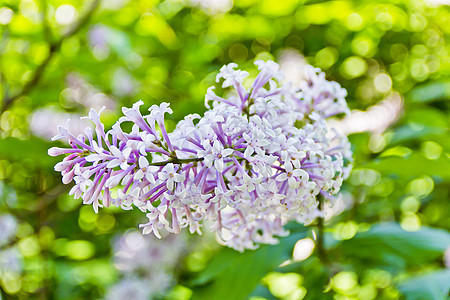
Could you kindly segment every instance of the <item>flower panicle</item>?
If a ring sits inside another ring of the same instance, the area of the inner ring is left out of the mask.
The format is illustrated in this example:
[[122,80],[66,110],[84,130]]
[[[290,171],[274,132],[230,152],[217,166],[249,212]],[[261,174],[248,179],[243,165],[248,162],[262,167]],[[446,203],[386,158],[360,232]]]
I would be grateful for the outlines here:
[[[282,83],[283,75],[275,62],[256,61],[260,72],[250,87],[245,89],[243,82],[248,73],[237,69],[234,63],[224,66],[217,76],[217,82],[223,81],[222,87],[233,89],[228,97],[217,96],[211,87],[206,93],[205,103],[209,108],[202,117],[196,114],[187,116],[178,124],[173,132],[167,132],[165,125],[165,115],[173,113],[168,103],[151,106],[147,115],[140,114],[141,100],[130,108],[123,108],[124,116],[106,133],[100,119],[101,112],[91,110],[89,117],[96,127],[77,138],[66,128],[60,127],[58,138],[64,138],[69,142],[70,148],[50,148],[49,155],[66,155],[54,168],[62,174],[64,183],[76,182],[70,193],[87,204],[92,204],[96,212],[100,206],[116,205],[126,210],[136,207],[147,214],[148,222],[140,225],[144,233],[152,233],[159,238],[162,230],[177,233],[183,228],[200,233],[205,223],[215,232],[219,242],[241,251],[255,248],[261,243],[276,243],[276,237],[285,235],[284,224],[290,219],[309,224],[317,215],[318,205],[317,196],[323,193],[330,202],[339,193],[340,187],[351,167],[351,153],[347,137],[329,133],[326,118],[347,112],[344,91],[335,83],[326,81],[323,74],[314,69],[307,70],[311,76],[296,91],[289,83]],[[123,132],[121,124],[130,121],[133,125],[131,132]]]

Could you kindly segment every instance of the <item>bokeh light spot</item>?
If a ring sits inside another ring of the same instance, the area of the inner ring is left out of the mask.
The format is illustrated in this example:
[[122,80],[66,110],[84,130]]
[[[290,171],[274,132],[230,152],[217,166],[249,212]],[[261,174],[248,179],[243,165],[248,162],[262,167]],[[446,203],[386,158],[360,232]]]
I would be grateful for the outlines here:
[[67,256],[72,259],[77,260],[84,260],[90,258],[94,255],[95,251],[95,247],[94,246],[91,242],[83,240],[73,240],[75,241],[70,241],[65,245]]
[[9,24],[14,14],[13,10],[7,7],[1,7],[0,10],[0,24],[4,25]]
[[416,214],[412,213],[407,213],[403,215],[402,215],[400,224],[402,229],[413,232],[419,230],[421,226],[421,221],[419,217]]
[[346,22],[347,28],[353,31],[357,31],[361,29],[363,24],[363,19],[360,14],[359,14],[355,12],[353,13],[351,13],[347,18]]
[[[274,296],[279,297],[289,297],[291,293],[296,293],[300,286],[304,278],[300,274],[294,273],[284,273],[286,274],[276,272],[272,272],[267,275],[263,280],[268,286],[270,291]],[[296,299],[301,299],[305,296],[301,297]]]
[[418,197],[422,197],[426,196],[432,192],[434,188],[434,181],[428,176],[425,175],[421,177],[413,180],[408,184],[407,188],[407,192]]
[[246,46],[240,43],[236,43],[231,46],[228,52],[231,61],[241,62],[246,60],[248,55],[248,50]]
[[331,47],[326,47],[317,52],[315,58],[316,65],[321,68],[326,69],[330,68],[331,66],[335,64],[338,58],[338,52],[335,48]]
[[343,77],[347,79],[351,79],[359,77],[363,75],[367,70],[367,65],[365,61],[365,60],[360,57],[356,56],[355,56],[347,58],[340,67],[340,71]]
[[333,289],[343,292],[348,291],[356,287],[358,283],[357,280],[357,276],[354,272],[350,272],[344,271],[335,275],[332,280],[333,280]]
[[293,257],[294,261],[301,261],[307,259],[312,253],[315,246],[314,241],[310,238],[307,238],[297,241],[294,247],[293,253]]
[[25,238],[19,241],[18,246],[20,251],[23,256],[28,257],[34,256],[40,252],[40,247],[38,239],[36,235],[34,235]]
[[413,213],[417,212],[420,207],[420,202],[417,198],[413,196],[408,196],[410,197],[405,197],[402,201],[400,207],[403,213],[411,212]]
[[333,236],[335,239],[340,240],[347,240],[353,238],[356,234],[358,230],[358,223],[357,225],[354,221],[351,221],[347,222],[342,222],[337,224],[334,229]]
[[368,38],[364,36],[362,36],[354,39],[351,44],[352,51],[356,54],[365,57],[369,57],[371,56],[375,53],[374,48],[375,50],[375,45],[372,39]]
[[392,81],[389,75],[385,73],[380,73],[375,76],[374,81],[375,89],[380,92],[384,93],[390,91],[392,87]]
[[78,13],[77,9],[73,6],[69,4],[65,4],[60,6],[56,9],[55,15],[55,19],[58,24],[63,25],[68,25],[75,21],[76,18]]
[[442,146],[435,142],[431,141],[427,141],[421,144],[421,150],[425,157],[431,160],[435,160],[439,158],[441,155],[443,151],[443,150]]

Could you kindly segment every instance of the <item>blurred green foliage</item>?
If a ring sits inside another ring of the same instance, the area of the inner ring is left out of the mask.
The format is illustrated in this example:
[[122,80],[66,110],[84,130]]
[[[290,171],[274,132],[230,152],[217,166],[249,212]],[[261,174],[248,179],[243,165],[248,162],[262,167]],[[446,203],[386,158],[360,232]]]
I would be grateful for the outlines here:
[[[48,138],[58,120],[85,114],[92,105],[107,103],[106,123],[111,124],[119,117],[121,106],[129,106],[140,98],[147,106],[164,101],[171,102],[174,112],[167,124],[171,127],[186,114],[203,111],[203,99],[207,87],[213,84],[217,70],[224,64],[234,61],[244,68],[251,68],[254,59],[284,60],[289,53],[325,71],[330,79],[337,81],[348,90],[349,107],[363,111],[398,92],[402,98],[402,109],[398,121],[386,130],[357,133],[350,136],[354,150],[355,168],[344,189],[352,199],[348,209],[325,223],[323,249],[298,262],[291,255],[297,240],[307,237],[316,238],[319,232],[314,224],[306,228],[291,224],[293,233],[278,244],[242,253],[197,244],[180,268],[178,285],[167,295],[171,299],[348,299],[448,299],[450,275],[442,260],[445,249],[450,247],[449,197],[450,169],[449,99],[450,95],[450,8],[421,0],[348,1],[262,0],[239,0],[229,11],[224,0],[219,1],[153,0],[76,1],[72,0],[1,0],[0,5],[0,108],[0,213],[8,212],[18,217],[19,226],[13,242],[23,257],[23,271],[3,273],[0,279],[1,298],[89,299],[102,297],[108,287],[118,278],[111,261],[111,240],[115,234],[136,227],[143,215],[109,208],[96,213],[67,195],[68,191],[52,168],[56,161],[45,153],[51,145]],[[206,4],[225,3],[223,10]]]

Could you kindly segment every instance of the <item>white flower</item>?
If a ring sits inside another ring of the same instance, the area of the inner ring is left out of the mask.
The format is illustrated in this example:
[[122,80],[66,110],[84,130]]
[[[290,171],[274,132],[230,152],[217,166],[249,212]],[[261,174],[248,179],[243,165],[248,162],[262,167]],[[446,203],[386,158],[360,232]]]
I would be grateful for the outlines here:
[[232,154],[235,150],[228,148],[224,148],[218,140],[215,140],[212,147],[209,143],[209,141],[205,141],[203,144],[205,150],[199,152],[199,156],[204,158],[204,161],[207,167],[212,167],[214,164],[214,168],[221,173],[224,169],[224,159]]
[[309,179],[307,178],[309,177],[307,172],[301,169],[293,169],[292,165],[290,164],[286,164],[285,167],[285,172],[282,173],[276,177],[276,180],[281,182],[288,181],[289,186],[292,188],[296,189],[298,188],[300,184],[297,179],[300,178],[301,181],[305,181]]
[[220,207],[220,209],[222,209],[227,206],[228,203],[230,199],[230,197],[233,193],[233,191],[229,190],[225,191],[220,187],[215,187],[214,190],[214,196],[211,200],[211,202],[215,203],[219,203]]
[[133,204],[143,211],[145,211],[145,203],[139,201],[139,197],[140,189],[138,188],[134,188],[131,192],[125,193],[121,190],[118,191],[118,197],[117,201],[122,209],[126,210],[130,210],[133,208],[132,205]]
[[247,143],[247,145],[246,149],[244,153],[244,156],[247,160],[254,153],[256,148],[267,146],[271,144],[269,140],[267,138],[266,140],[266,135],[261,131],[257,129],[256,129],[252,131],[251,136],[249,134],[245,133],[244,132],[243,136]]
[[[222,67],[216,79],[223,79],[223,87],[231,87],[231,93],[218,97],[211,86],[205,94],[206,105],[213,103],[202,117],[196,114],[187,116],[177,124],[173,132],[167,132],[164,117],[172,112],[168,103],[151,106],[148,114],[144,116],[140,113],[141,101],[123,110],[124,115],[105,136],[98,113],[91,111],[89,118],[95,123],[96,140],[91,129],[76,137],[66,128],[59,128],[59,138],[66,138],[71,144],[71,148],[53,148],[48,152],[52,155],[65,154],[66,158],[54,168],[62,174],[64,184],[74,180],[76,184],[70,193],[97,209],[101,203],[106,206],[111,203],[126,210],[136,207],[147,214],[149,222],[142,225],[144,233],[152,233],[159,237],[161,230],[176,233],[186,226],[192,232],[199,232],[205,222],[210,223],[220,242],[239,250],[256,248],[259,243],[275,243],[278,235],[286,234],[282,227],[291,219],[308,224],[323,213],[318,208],[317,197],[319,193],[329,202],[338,197],[342,183],[351,170],[351,149],[347,138],[328,129],[327,117],[349,111],[344,100],[346,93],[337,83],[328,82],[318,69],[307,67],[306,79],[298,86],[281,82],[283,76],[277,64],[271,61],[256,61],[259,73],[249,88],[244,87],[243,82],[248,73],[237,69],[237,65],[232,63]],[[131,131],[124,132],[120,126],[124,123],[132,123]],[[112,198],[113,191],[118,193],[118,197]]]
[[284,76],[284,75],[280,70],[280,68],[278,64],[274,62],[269,60],[269,61],[268,61],[259,60],[255,61],[255,65],[257,65],[259,70],[263,73],[267,73],[268,77],[272,78],[272,77],[279,81],[283,80]]
[[156,208],[149,209],[150,213],[145,214],[149,220],[149,222],[144,224],[139,225],[140,228],[144,228],[143,230],[143,234],[148,234],[153,232],[153,233],[156,237],[160,239],[161,237],[160,233],[158,232],[163,228],[165,228],[170,230],[169,223],[166,219],[164,215],[167,210],[167,207],[168,206],[164,205]]
[[89,155],[86,157],[86,161],[91,162],[93,162],[93,165],[96,166],[99,162],[100,161],[105,159],[109,156],[108,155],[104,153],[104,149],[98,146],[97,142],[94,140],[93,139],[92,143],[95,153],[93,153]]
[[121,170],[126,170],[129,166],[127,162],[132,150],[131,148],[127,147],[122,151],[121,151],[116,147],[111,145],[110,149],[112,154],[114,158],[110,161],[106,167],[108,168],[112,168],[116,167],[120,165]]
[[158,175],[158,179],[164,181],[166,181],[167,189],[169,190],[173,190],[174,186],[175,183],[179,183],[184,181],[185,180],[185,176],[177,172],[173,163],[168,163]]
[[98,132],[101,131],[103,134],[104,132],[104,126],[102,122],[101,124],[100,117],[101,114],[105,109],[107,107],[103,106],[98,113],[95,109],[91,108],[89,113],[89,117],[83,117],[80,119],[90,119],[94,124],[95,125]]
[[137,180],[143,179],[144,178],[154,185],[155,181],[155,180],[153,175],[149,167],[149,163],[147,159],[143,156],[140,156],[139,159],[139,169],[136,173],[134,177]]
[[216,82],[219,82],[220,78],[224,78],[225,79],[222,85],[222,87],[229,87],[234,85],[238,83],[242,83],[244,78],[248,76],[249,74],[248,72],[239,70],[235,70],[233,69],[237,67],[237,64],[233,63],[229,63],[231,64],[225,65],[221,68],[219,73],[216,77]]

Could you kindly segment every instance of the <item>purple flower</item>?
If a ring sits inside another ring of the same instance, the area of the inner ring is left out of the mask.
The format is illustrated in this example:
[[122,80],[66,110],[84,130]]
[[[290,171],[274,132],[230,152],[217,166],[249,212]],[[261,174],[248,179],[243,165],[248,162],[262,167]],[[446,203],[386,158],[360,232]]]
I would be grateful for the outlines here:
[[[233,90],[227,98],[218,96],[209,88],[204,100],[213,106],[203,116],[189,115],[177,125],[173,132],[168,132],[165,126],[165,115],[173,113],[168,103],[150,106],[148,115],[141,115],[142,100],[135,103],[132,108],[122,108],[124,115],[107,133],[101,121],[101,112],[91,111],[89,115],[95,126],[96,140],[92,130],[86,130],[84,135],[75,136],[65,128],[60,128],[58,138],[65,138],[71,146],[67,148],[50,148],[49,155],[67,155],[54,169],[62,173],[64,183],[76,181],[70,193],[87,204],[93,204],[95,210],[102,206],[116,205],[126,210],[136,207],[147,214],[149,222],[141,225],[144,232],[160,236],[162,230],[175,233],[186,227],[192,232],[199,232],[205,221],[210,223],[220,242],[238,250],[253,249],[260,243],[276,243],[276,236],[286,235],[283,226],[289,219],[307,223],[319,216],[317,196],[321,193],[331,202],[338,193],[343,180],[348,176],[352,161],[349,142],[346,137],[329,131],[326,118],[347,111],[343,91],[337,84],[326,81],[323,74],[312,68],[306,68],[309,76],[296,93],[289,83],[279,84],[283,76],[276,63],[257,61],[260,72],[249,89],[245,88],[242,81],[249,73],[237,69],[234,63],[223,67],[217,77],[218,82],[223,79],[222,87]],[[127,121],[133,124],[131,132],[123,132],[121,125]],[[115,199],[110,191],[114,189],[119,189]]]

